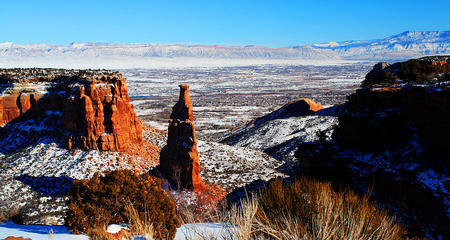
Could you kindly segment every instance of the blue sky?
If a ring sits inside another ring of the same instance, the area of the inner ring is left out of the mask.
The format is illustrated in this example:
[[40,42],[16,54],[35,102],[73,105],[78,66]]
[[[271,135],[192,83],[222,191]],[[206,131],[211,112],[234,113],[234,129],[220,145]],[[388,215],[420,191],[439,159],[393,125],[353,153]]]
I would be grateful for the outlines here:
[[400,33],[407,30],[450,30],[450,1],[444,0],[425,1],[405,0],[387,1],[383,0],[373,1],[299,1],[280,0],[236,1],[232,0],[224,1],[185,0],[181,1],[93,0],[88,1],[82,0],[65,1],[35,0],[26,1],[16,0],[0,0],[0,42],[11,41],[18,43],[39,43],[64,44],[74,42],[86,42],[105,41],[112,42],[201,44],[287,46],[334,41],[372,39],[381,38]]

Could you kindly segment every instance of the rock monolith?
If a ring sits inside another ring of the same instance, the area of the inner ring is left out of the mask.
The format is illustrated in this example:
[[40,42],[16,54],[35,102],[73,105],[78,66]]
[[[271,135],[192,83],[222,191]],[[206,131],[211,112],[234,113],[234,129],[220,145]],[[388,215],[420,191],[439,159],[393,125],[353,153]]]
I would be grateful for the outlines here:
[[166,176],[169,179],[180,189],[188,189],[198,191],[202,189],[203,183],[200,173],[200,165],[197,148],[197,142],[193,120],[193,107],[189,95],[189,85],[185,84],[180,84],[180,95],[178,101],[173,108],[169,123],[167,145],[161,150],[160,161],[160,169]]

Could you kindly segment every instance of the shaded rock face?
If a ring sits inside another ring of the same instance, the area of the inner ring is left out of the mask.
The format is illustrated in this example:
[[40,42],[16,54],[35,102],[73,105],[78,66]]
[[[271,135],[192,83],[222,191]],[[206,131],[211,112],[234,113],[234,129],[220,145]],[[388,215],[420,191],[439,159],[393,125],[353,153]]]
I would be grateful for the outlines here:
[[391,64],[378,62],[366,76],[361,88],[348,97],[346,105],[348,112],[339,118],[340,125],[335,134],[336,139],[348,146],[368,151],[372,151],[384,147],[388,144],[402,146],[411,139],[417,140],[433,152],[443,152],[450,153],[446,139],[450,133],[450,127],[448,123],[450,119],[450,56],[432,56]]
[[447,139],[450,133],[450,88],[445,88],[438,91],[428,88],[414,87],[395,90],[391,89],[387,90],[360,89],[355,93],[349,96],[349,100],[346,105],[348,113],[339,118],[340,125],[335,134],[335,138],[340,142],[348,146],[368,151],[374,151],[388,144],[397,145],[402,146],[411,139],[416,139],[433,152],[450,154]]
[[68,148],[93,149],[115,151],[125,151],[133,143],[139,143],[143,141],[141,125],[129,102],[126,81],[120,73],[106,72],[99,76],[60,76],[52,74],[24,80],[12,77],[6,82],[7,76],[2,76],[0,100],[0,125],[34,119],[38,119],[50,113],[58,118],[57,122],[59,130],[58,137],[64,138]]
[[355,190],[371,189],[374,199],[386,209],[394,210],[411,233],[423,237],[438,238],[450,235],[448,220],[449,199],[448,188],[450,150],[449,146],[450,124],[450,85],[445,79],[450,73],[450,62],[435,64],[430,60],[442,62],[440,57],[431,57],[429,61],[425,59],[415,59],[390,65],[379,63],[366,77],[366,83],[353,94],[349,96],[345,106],[346,110],[338,117],[339,123],[333,134],[333,141],[327,142],[304,143],[299,145],[296,155],[300,162],[304,162],[306,167],[298,168],[298,174],[307,174],[339,184],[349,186]]
[[[328,156],[322,159],[334,159],[331,163],[326,160],[326,164],[336,166],[333,171],[323,172],[330,167],[317,167],[321,175],[340,176],[342,182],[355,183],[372,188],[376,200],[389,208],[396,209],[401,216],[401,221],[406,223],[410,230],[415,234],[432,236],[437,239],[441,236],[449,236],[448,219],[448,196],[444,180],[448,179],[450,152],[448,136],[450,135],[450,87],[437,90],[431,87],[407,87],[400,90],[388,90],[384,91],[369,89],[361,89],[349,97],[349,101],[346,104],[348,112],[339,118],[339,124],[334,133],[333,138],[335,145],[324,150],[313,148],[318,154],[313,153],[311,160],[319,163],[318,155]],[[349,159],[349,152],[358,152],[362,158],[358,158],[356,153]],[[432,182],[441,188],[429,187],[426,182]],[[429,177],[429,172],[436,174]]]
[[160,161],[160,168],[165,174],[178,188],[195,190],[196,191],[202,189],[203,183],[200,173],[200,165],[197,148],[197,142],[193,120],[193,107],[189,95],[189,85],[183,84],[180,87],[180,95],[179,100],[173,108],[173,109],[169,123],[167,145],[161,150]]

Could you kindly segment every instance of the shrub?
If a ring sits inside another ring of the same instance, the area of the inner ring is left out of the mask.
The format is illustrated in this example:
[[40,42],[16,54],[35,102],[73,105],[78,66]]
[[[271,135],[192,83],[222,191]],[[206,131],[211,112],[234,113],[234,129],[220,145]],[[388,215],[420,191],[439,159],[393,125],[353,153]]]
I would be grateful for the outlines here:
[[[370,202],[368,196],[361,197],[349,190],[338,192],[334,191],[329,183],[325,183],[306,178],[295,180],[288,184],[285,184],[278,180],[273,181],[269,186],[263,189],[259,198],[259,202],[260,208],[258,214],[259,221],[270,227],[274,233],[281,232],[289,227],[303,237],[310,239],[402,239],[405,232],[401,225],[395,221],[396,220],[377,208],[374,204]],[[290,226],[293,222],[297,226]]]
[[103,177],[97,173],[89,180],[75,180],[71,191],[69,195],[69,209],[66,218],[66,222],[69,228],[76,232],[83,232],[91,234],[92,230],[101,228],[111,224],[129,223],[130,216],[127,216],[127,206],[132,205],[143,222],[147,222],[151,224],[155,233],[155,237],[159,239],[171,239],[175,237],[176,229],[180,223],[175,211],[176,207],[174,201],[170,199],[162,188],[160,180],[153,177],[147,173],[139,175],[129,170],[118,170],[116,171],[106,172]]

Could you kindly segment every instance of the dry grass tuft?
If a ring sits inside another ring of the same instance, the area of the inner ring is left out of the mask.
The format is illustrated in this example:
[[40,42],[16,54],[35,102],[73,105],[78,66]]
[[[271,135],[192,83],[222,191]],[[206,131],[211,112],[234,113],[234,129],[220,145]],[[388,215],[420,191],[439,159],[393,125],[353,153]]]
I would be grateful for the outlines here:
[[[370,202],[368,195],[362,197],[349,190],[338,192],[334,191],[329,183],[326,183],[306,178],[294,180],[291,184],[284,184],[280,181],[275,181],[268,187],[262,191],[258,201],[261,203],[261,215],[266,217],[261,218],[265,225],[270,225],[272,228],[281,232],[288,228],[292,228],[292,233],[297,232],[302,238],[327,240],[340,239],[346,239],[350,240],[355,239],[402,239],[405,231],[401,225],[396,222],[395,218],[382,211],[374,204]],[[295,223],[296,227],[289,226],[285,223]]]
[[128,217],[129,224],[128,227],[129,231],[121,231],[115,234],[108,233],[106,230],[106,226],[104,224],[103,226],[94,228],[89,235],[90,239],[97,240],[114,240],[112,239],[129,240],[139,239],[146,240],[151,240],[155,238],[155,232],[152,223],[150,222],[149,211],[145,211],[144,218],[143,220],[139,212],[133,205],[129,200],[125,207],[126,214]]
[[150,220],[149,211],[145,211],[144,213],[144,217],[143,219],[141,218],[139,213],[130,201],[128,203],[125,207],[127,214],[129,222],[129,227],[131,235],[139,235],[143,236],[144,239],[146,239],[150,240],[154,238],[154,234],[155,234],[153,225]]

